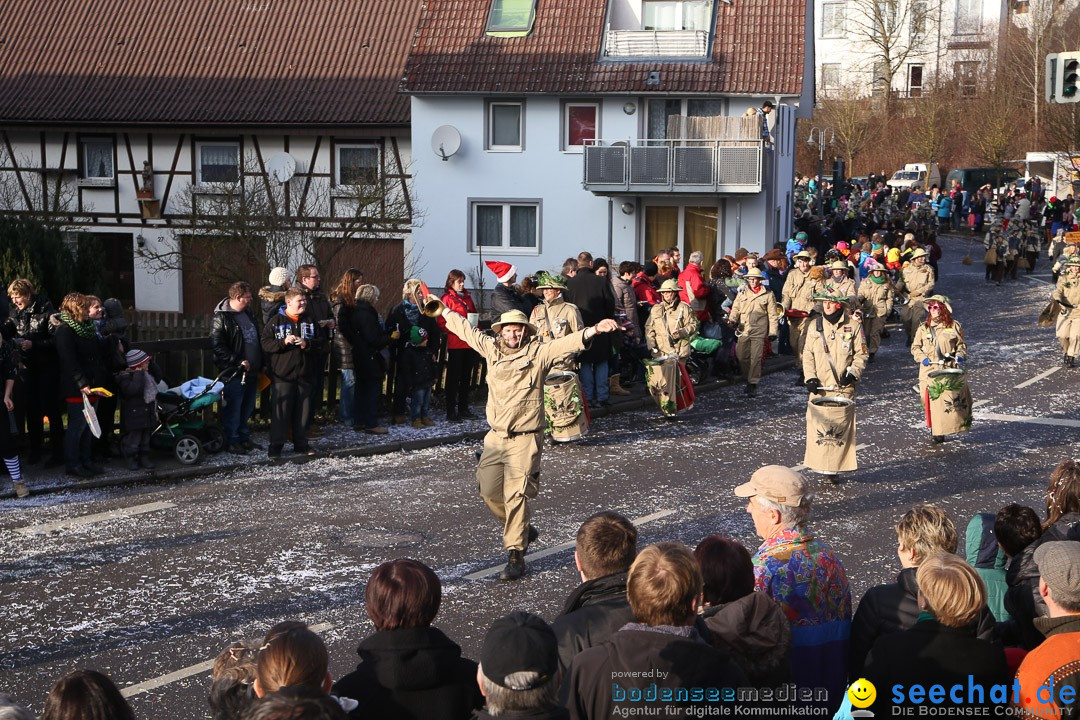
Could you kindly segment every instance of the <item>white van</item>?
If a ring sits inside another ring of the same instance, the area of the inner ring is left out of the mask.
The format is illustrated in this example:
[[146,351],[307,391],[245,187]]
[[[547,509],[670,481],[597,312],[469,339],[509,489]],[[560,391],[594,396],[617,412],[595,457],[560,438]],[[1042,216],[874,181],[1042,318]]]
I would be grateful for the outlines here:
[[888,186],[896,189],[911,188],[916,185],[925,191],[935,184],[941,187],[941,176],[939,167],[935,164],[931,165],[928,171],[928,165],[924,163],[905,164],[903,169],[896,172],[887,182]]

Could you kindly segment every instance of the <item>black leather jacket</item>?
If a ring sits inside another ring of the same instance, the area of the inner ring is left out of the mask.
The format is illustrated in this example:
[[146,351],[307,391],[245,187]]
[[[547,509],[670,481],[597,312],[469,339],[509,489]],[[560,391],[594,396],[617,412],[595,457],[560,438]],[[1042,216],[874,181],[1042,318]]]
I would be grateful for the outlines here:
[[39,295],[35,295],[28,306],[20,311],[12,302],[10,306],[9,315],[0,327],[0,333],[5,340],[16,339],[23,339],[31,341],[32,345],[28,353],[20,351],[22,363],[28,367],[39,367],[43,364],[57,365],[55,342],[49,326],[49,318],[57,312],[49,300]]
[[[215,307],[210,335],[214,361],[219,370],[223,370],[239,366],[245,358],[243,337],[239,325],[233,317],[234,313],[229,306],[229,298],[225,298]],[[250,310],[245,310],[255,327],[260,328]],[[252,371],[257,371],[261,368],[252,368]]]

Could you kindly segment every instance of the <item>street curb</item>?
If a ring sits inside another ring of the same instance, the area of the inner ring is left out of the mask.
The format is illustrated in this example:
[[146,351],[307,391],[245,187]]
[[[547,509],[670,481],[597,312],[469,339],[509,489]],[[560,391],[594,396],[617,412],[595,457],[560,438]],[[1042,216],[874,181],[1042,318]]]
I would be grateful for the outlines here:
[[[96,489],[131,484],[158,484],[232,472],[255,465],[271,467],[285,463],[304,464],[323,458],[366,457],[401,452],[411,452],[464,442],[482,440],[488,431],[481,430],[434,437],[336,449],[311,457],[300,455],[279,460],[266,459],[253,462],[242,462],[213,466],[199,465],[154,473],[130,474],[51,486],[31,491],[34,496],[76,490]],[[607,407],[590,409],[591,416],[597,418],[650,407],[656,404],[650,395],[638,399],[616,403]],[[789,369],[796,363],[793,358],[785,357],[762,368],[762,375],[769,375]],[[715,391],[733,384],[728,379],[717,379],[700,384],[694,389],[697,394]],[[14,491],[0,493],[0,499],[16,498]]]

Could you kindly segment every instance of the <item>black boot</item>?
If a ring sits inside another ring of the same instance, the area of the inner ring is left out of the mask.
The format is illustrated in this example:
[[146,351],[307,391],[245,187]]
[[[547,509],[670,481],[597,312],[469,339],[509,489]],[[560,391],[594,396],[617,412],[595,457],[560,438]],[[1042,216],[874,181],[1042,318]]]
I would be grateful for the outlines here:
[[942,435],[932,435],[932,442],[935,444],[939,444],[944,443],[946,437]]
[[530,545],[538,540],[539,536],[539,532],[537,528],[529,523],[526,544],[526,550]]
[[745,390],[745,394],[750,397],[756,396],[757,392],[757,384],[748,383]]
[[513,581],[519,579],[524,575],[526,566],[523,551],[519,550],[510,550],[508,554],[508,562],[505,568],[500,573],[498,578],[502,581]]

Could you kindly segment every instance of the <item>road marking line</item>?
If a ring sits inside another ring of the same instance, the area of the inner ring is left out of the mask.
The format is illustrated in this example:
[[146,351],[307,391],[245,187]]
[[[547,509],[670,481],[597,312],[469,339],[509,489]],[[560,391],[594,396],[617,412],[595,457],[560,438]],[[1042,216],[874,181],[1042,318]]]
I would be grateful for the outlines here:
[[[529,560],[533,561],[574,548],[577,541],[568,541],[552,547],[527,555]],[[636,519],[632,521],[635,527],[676,514],[676,510],[662,510]],[[477,571],[463,576],[464,580],[479,580],[499,573],[505,567],[502,565]]]
[[[201,673],[211,670],[214,664],[214,660],[209,660],[136,684],[125,687],[120,690],[123,697],[128,698]],[[315,632],[332,629],[333,625],[326,623],[322,624],[309,626],[309,629]]]
[[1043,279],[1032,275],[1022,275],[1025,279],[1038,282],[1049,285],[1055,284],[1052,281]]
[[[799,464],[791,467],[791,469],[797,472],[807,469],[804,463]],[[860,444],[855,447],[856,452],[865,448],[869,445],[864,444]]]
[[59,521],[14,529],[17,533],[28,536],[33,535],[47,534],[61,529],[87,525],[119,518],[132,516],[174,508],[176,503],[168,502],[155,502],[146,504],[133,506],[101,513],[71,518]]
[[990,400],[986,399],[984,399],[973,403],[972,408],[977,408],[990,403]]
[[1022,389],[1046,378],[1060,370],[1062,366],[1058,365],[1018,385],[1014,386],[1014,389]]
[[1073,420],[1061,418],[1046,418],[1004,414],[979,412],[974,414],[981,419],[1034,424],[1065,427],[1080,428],[1080,420]]

